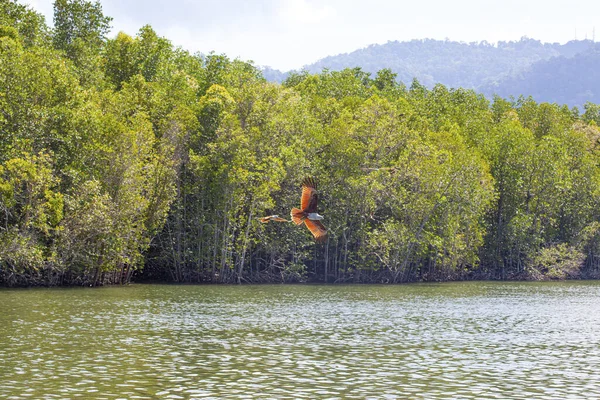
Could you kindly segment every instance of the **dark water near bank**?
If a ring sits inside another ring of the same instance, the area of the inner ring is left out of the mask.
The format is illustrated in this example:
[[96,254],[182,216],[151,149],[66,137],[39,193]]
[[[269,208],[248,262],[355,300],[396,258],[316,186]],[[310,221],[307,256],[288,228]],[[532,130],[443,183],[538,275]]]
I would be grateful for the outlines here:
[[474,399],[478,398],[527,399],[600,398],[600,282],[518,283],[469,282],[425,285],[373,286],[179,286],[153,285],[92,289],[56,289],[0,290],[0,398],[357,398]]

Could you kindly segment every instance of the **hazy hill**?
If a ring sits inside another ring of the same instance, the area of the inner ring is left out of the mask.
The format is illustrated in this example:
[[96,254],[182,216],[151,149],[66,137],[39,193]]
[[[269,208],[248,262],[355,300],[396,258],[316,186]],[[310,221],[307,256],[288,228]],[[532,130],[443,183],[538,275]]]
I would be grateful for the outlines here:
[[[327,57],[304,67],[309,72],[316,73],[326,68],[332,70],[341,70],[345,68],[360,67],[365,71],[373,74],[386,67],[398,74],[398,80],[408,84],[416,77],[422,84],[431,87],[437,83],[441,83],[449,87],[461,87],[473,89],[489,94],[496,92],[504,97],[532,94],[539,101],[557,102],[580,106],[582,99],[596,99],[600,92],[593,89],[588,94],[579,87],[572,87],[567,83],[572,81],[585,86],[587,81],[578,70],[580,63],[595,59],[594,44],[591,40],[571,41],[565,44],[553,43],[543,43],[538,40],[523,38],[518,41],[499,42],[495,45],[485,42],[476,42],[468,43],[427,39],[404,42],[392,41],[382,45],[372,45],[352,52]],[[267,80],[282,82],[288,74],[268,67],[263,70]],[[560,94],[554,90],[557,86],[552,77],[553,73],[561,73]],[[589,52],[588,56],[578,57]],[[537,88],[536,84],[546,86]],[[559,66],[560,70],[553,70]]]
[[263,75],[268,81],[274,82],[278,82],[280,83],[287,78],[289,72],[283,72],[279,70],[266,66],[262,66],[264,67],[260,67]]
[[497,94],[503,97],[517,96],[521,94],[527,96],[531,95],[536,101],[552,102],[582,107],[586,102],[600,103],[600,44],[596,44],[586,51],[575,55],[570,58],[562,57],[556,57],[533,64],[525,71],[495,84],[479,87],[480,91],[487,95]]
[[477,88],[482,85],[496,82],[504,77],[521,72],[534,63],[558,56],[570,57],[590,47],[586,41],[570,42],[564,45],[543,43],[533,39],[524,38],[515,42],[500,42],[496,45],[485,42],[466,43],[451,41],[442,41],[429,39],[404,42],[393,41],[383,45],[372,45],[354,52],[327,57],[305,67],[309,71],[314,73],[326,68],[334,70],[358,66],[368,72],[375,73],[384,68],[388,68],[397,73],[401,82],[410,83],[415,76],[423,85],[430,86],[439,83],[452,87]]

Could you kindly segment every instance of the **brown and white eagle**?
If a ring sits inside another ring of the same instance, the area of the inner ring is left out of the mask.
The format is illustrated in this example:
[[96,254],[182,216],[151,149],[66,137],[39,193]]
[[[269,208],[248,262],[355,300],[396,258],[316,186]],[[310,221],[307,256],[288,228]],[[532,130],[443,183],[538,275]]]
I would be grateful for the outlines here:
[[327,228],[319,221],[325,218],[317,213],[318,196],[315,182],[313,178],[305,178],[302,185],[301,206],[300,204],[301,209],[296,208],[292,208],[291,213],[292,221],[297,225],[304,223],[313,235],[317,242],[324,242],[327,238]]
[[287,220],[278,216],[279,215],[271,215],[269,216],[259,218],[259,221],[262,223],[267,223],[271,221],[282,222],[291,222]]

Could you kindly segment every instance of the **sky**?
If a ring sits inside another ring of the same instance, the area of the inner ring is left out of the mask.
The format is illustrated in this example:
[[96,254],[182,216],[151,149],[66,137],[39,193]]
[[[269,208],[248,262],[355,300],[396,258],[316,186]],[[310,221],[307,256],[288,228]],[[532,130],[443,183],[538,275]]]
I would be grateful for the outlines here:
[[[524,36],[542,41],[563,43],[576,39],[600,39],[600,0],[509,0],[497,1],[475,0],[419,0],[415,1],[389,0],[179,0],[100,0],[105,15],[113,18],[111,37],[122,31],[134,37],[142,26],[149,24],[161,36],[189,51],[207,53],[211,51],[284,71],[300,68],[327,56],[350,52],[374,44],[425,38],[470,42],[486,40],[491,43],[501,41],[518,40]],[[46,16],[47,22],[52,25],[53,0],[18,0]]]

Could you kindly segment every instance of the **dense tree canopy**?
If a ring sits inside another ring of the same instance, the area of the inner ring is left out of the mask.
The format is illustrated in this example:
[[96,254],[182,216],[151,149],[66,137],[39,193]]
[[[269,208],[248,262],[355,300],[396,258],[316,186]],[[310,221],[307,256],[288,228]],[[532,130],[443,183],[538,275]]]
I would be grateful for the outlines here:
[[[531,279],[597,276],[600,251],[600,195],[599,106],[588,102],[582,110],[520,98],[511,101],[497,97],[491,102],[472,90],[425,85],[416,80],[407,88],[389,68],[373,74],[360,68],[293,73],[281,84],[269,83],[255,65],[216,54],[194,55],[176,47],[145,25],[134,37],[122,32],[107,39],[109,22],[99,4],[78,0],[55,1],[55,29],[49,29],[40,15],[12,0],[0,0],[0,173],[0,285],[95,285],[145,279],[181,282],[399,282],[474,278]],[[286,215],[299,204],[301,181],[308,176],[316,177],[320,192],[320,209],[329,232],[327,242],[317,245],[307,231],[286,223],[259,224],[258,217],[270,214]]]

